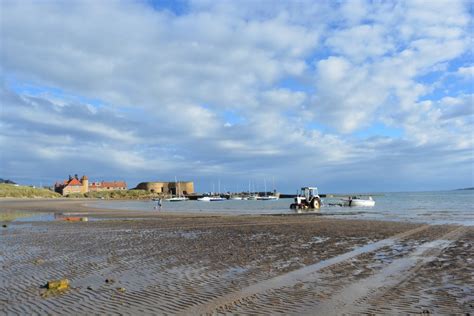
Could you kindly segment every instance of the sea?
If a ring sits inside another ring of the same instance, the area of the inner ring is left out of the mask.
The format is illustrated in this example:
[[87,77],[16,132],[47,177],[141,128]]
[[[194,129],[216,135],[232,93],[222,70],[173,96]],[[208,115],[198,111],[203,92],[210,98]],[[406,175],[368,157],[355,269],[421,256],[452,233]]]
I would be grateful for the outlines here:
[[[374,207],[346,207],[335,205],[340,203],[340,198],[323,198],[323,206],[316,213],[327,217],[400,221],[439,224],[457,224],[474,226],[474,190],[457,190],[455,191],[407,192],[385,193],[365,193],[360,195],[370,195],[376,202]],[[293,203],[293,199],[280,199],[275,201],[233,200],[228,200],[216,202],[187,201],[181,202],[164,202],[160,212],[182,212],[228,214],[240,215],[263,214],[292,214],[296,212],[288,207]],[[115,201],[100,200],[86,203],[87,207],[158,212],[155,208],[156,204],[152,201]]]

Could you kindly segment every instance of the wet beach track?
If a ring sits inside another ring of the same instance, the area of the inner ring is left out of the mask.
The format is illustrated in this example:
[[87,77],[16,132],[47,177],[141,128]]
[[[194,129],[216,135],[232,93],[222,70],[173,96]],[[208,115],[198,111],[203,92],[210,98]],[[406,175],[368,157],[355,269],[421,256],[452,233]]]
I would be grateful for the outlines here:
[[[0,286],[0,313],[5,314],[103,314],[199,314],[216,313],[263,314],[420,313],[472,313],[474,301],[473,227],[447,225],[433,226],[391,222],[329,219],[313,216],[156,216],[151,218],[127,220],[117,219],[81,223],[51,222],[32,222],[12,223],[0,231],[0,263],[2,267]],[[71,289],[61,294],[44,297],[42,287],[48,280],[66,278],[71,281]]]

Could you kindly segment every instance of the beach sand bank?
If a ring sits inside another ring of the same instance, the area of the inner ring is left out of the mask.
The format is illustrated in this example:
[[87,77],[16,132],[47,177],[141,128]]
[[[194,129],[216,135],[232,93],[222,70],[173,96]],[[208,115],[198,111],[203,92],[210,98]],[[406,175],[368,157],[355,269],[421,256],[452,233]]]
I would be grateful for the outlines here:
[[[83,206],[84,200],[0,200],[0,213],[21,212],[24,221],[3,221],[7,227],[0,228],[0,264],[2,268],[0,284],[0,314],[199,314],[214,313],[279,314],[408,313],[464,314],[474,311],[474,227],[443,225],[438,226],[395,222],[330,219],[323,216],[232,216],[91,209]],[[66,214],[89,217],[90,222],[28,221],[27,212]],[[58,293],[49,293],[42,287],[46,282],[65,278],[70,281],[70,290]]]

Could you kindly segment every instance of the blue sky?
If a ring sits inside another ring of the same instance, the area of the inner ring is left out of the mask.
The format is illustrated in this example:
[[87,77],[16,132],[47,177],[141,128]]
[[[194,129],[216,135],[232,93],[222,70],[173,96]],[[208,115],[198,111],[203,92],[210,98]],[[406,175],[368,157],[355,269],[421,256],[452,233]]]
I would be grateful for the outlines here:
[[275,180],[276,190],[291,192],[304,185],[318,186],[322,192],[436,190],[474,186],[474,123],[473,106],[472,11],[469,1],[275,1],[212,1],[208,0],[170,1],[1,1],[1,66],[0,176],[25,184],[51,184],[74,173],[87,174],[93,180],[126,180],[131,187],[142,181],[183,179],[195,181],[198,190],[207,191],[219,182],[227,189],[247,189],[249,181],[261,189]]

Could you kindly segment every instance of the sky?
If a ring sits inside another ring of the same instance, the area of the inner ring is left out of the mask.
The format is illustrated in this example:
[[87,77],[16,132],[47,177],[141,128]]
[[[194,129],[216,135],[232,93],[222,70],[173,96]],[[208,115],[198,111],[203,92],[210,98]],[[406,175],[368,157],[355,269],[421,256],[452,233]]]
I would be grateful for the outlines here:
[[5,0],[0,2],[0,102],[0,176],[22,184],[51,185],[71,174],[88,175],[91,180],[126,180],[130,188],[143,181],[192,180],[198,192],[210,191],[220,183],[221,191],[255,190],[272,189],[291,194],[303,186],[318,186],[321,193],[443,190],[474,186],[474,119],[473,2],[452,0],[362,1],[193,0],[127,1],[21,1]]

